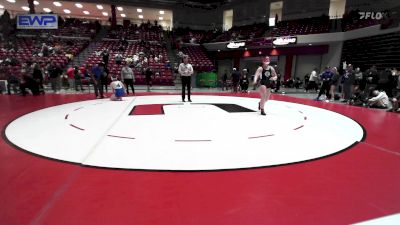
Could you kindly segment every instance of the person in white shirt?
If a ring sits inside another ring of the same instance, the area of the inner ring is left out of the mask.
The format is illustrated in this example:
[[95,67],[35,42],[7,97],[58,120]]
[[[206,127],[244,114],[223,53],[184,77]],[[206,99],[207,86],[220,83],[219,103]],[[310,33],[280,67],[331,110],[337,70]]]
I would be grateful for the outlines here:
[[315,91],[318,91],[318,87],[317,82],[318,78],[317,69],[315,68],[311,73],[310,75],[308,84],[306,88],[306,92],[307,92],[311,89],[315,89]]
[[110,100],[115,101],[122,101],[122,98],[125,94],[125,89],[124,84],[120,81],[118,81],[116,77],[111,77],[112,82],[110,84],[111,89],[113,93],[110,98]]
[[253,85],[256,85],[258,80],[260,79],[260,84],[259,91],[260,95],[259,110],[261,110],[261,115],[266,115],[264,108],[265,103],[267,102],[269,98],[271,93],[270,89],[273,88],[277,79],[277,75],[274,68],[273,67],[268,64],[270,64],[270,60],[268,56],[263,59],[263,63],[262,64],[257,70],[254,77]]
[[185,102],[185,87],[187,87],[188,91],[188,101],[191,102],[190,92],[191,90],[191,76],[193,73],[193,69],[192,65],[188,63],[189,59],[190,58],[186,55],[183,56],[183,61],[179,66],[178,71],[181,76],[182,84],[182,101]]
[[370,98],[368,101],[368,106],[371,107],[376,108],[380,108],[384,109],[388,108],[389,104],[389,99],[387,95],[384,91],[381,92],[377,90],[374,90],[372,94],[373,94],[374,97]]
[[133,70],[126,64],[121,70],[121,78],[122,82],[126,85],[126,91],[129,96],[129,87],[131,87],[133,95],[134,94],[135,94],[134,86],[134,82],[135,82]]

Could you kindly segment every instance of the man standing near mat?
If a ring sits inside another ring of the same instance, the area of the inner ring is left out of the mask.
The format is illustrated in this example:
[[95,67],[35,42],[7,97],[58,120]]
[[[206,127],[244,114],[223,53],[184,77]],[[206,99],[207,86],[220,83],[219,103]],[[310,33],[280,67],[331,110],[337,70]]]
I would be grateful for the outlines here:
[[273,67],[268,64],[270,64],[270,60],[268,56],[263,59],[262,65],[257,69],[257,70],[254,77],[253,85],[256,85],[259,78],[261,80],[259,89],[260,97],[259,108],[261,111],[261,115],[266,115],[264,108],[265,103],[267,102],[270,96],[271,92],[271,87],[272,89],[274,85],[274,81],[278,80],[277,79],[277,75]]
[[191,102],[190,91],[191,93],[191,76],[193,73],[193,69],[192,65],[188,63],[189,60],[188,55],[184,55],[183,57],[183,61],[179,66],[179,67],[178,71],[181,76],[182,86],[182,101],[185,102],[185,87],[187,87],[188,91],[188,101]]

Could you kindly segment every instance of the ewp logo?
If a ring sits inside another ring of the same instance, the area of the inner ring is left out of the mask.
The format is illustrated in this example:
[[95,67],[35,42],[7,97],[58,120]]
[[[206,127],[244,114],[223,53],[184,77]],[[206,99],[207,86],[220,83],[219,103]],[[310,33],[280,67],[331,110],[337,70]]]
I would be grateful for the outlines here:
[[18,15],[17,20],[17,28],[20,29],[57,29],[58,27],[58,19],[57,15],[51,14],[30,14],[26,15]]
[[360,16],[360,19],[367,19],[380,20],[388,16],[388,13],[384,12],[359,12]]

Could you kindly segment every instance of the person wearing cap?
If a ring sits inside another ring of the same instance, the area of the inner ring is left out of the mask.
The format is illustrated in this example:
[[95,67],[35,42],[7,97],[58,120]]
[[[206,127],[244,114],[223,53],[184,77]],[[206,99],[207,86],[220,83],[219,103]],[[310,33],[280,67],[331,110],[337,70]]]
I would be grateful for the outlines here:
[[241,75],[239,71],[235,68],[234,67],[231,75],[232,78],[233,92],[237,93],[236,92],[238,91],[239,83]]
[[185,102],[185,87],[187,87],[188,91],[188,101],[191,102],[190,92],[191,90],[191,76],[193,73],[193,68],[191,64],[189,64],[189,57],[186,55],[183,56],[183,61],[179,66],[178,71],[181,76],[182,82],[182,101]]
[[122,101],[122,97],[125,95],[125,87],[123,83],[116,78],[118,77],[112,76],[111,78],[112,82],[110,84],[111,89],[113,94],[110,96],[110,100],[115,101]]
[[270,60],[268,56],[263,59],[262,64],[256,71],[253,82],[253,85],[256,85],[258,80],[260,79],[260,85],[259,89],[260,97],[259,108],[261,111],[261,115],[266,115],[264,108],[265,104],[268,100],[270,96],[271,92],[271,87],[272,89],[274,85],[274,81],[276,81],[277,77],[277,75],[274,68],[273,67],[268,64],[270,64]]

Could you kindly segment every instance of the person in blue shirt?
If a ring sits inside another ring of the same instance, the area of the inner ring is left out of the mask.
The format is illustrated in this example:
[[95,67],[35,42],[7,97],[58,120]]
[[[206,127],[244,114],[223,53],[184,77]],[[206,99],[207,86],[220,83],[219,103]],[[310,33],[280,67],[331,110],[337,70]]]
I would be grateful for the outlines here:
[[329,100],[331,99],[330,88],[331,80],[334,74],[333,73],[330,67],[326,67],[325,71],[320,75],[320,78],[322,82],[322,84],[318,95],[317,98],[313,99],[319,101],[322,94],[325,94],[328,101]]
[[[103,90],[102,85],[102,78],[104,75],[104,68],[102,63],[98,63],[100,64],[94,66],[91,71],[91,75],[94,87],[95,93],[96,98],[104,98]],[[100,97],[99,95],[100,92]]]

